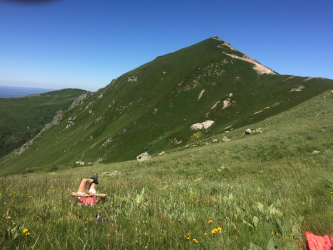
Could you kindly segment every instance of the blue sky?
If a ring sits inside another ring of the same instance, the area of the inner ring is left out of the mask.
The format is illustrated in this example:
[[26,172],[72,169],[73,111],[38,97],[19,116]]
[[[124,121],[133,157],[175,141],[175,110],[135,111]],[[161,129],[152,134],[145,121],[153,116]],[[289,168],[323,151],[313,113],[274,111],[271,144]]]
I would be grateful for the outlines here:
[[44,3],[22,3],[18,1],[0,0],[0,85],[5,86],[39,87],[55,89],[66,88],[79,88],[94,91],[106,85],[113,79],[159,56],[191,45],[213,36],[229,42],[232,46],[281,74],[286,74],[333,78],[333,0],[287,0],[272,1],[252,0],[214,1],[180,0],[157,1],[143,0],[139,1],[81,0],[70,0],[48,1]]

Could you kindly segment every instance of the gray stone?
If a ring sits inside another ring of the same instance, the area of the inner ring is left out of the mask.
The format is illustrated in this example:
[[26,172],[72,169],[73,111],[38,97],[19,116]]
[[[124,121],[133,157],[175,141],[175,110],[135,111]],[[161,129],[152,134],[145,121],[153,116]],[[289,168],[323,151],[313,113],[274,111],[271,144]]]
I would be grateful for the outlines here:
[[159,153],[158,156],[161,156],[166,154],[165,151],[163,151]]
[[231,140],[232,139],[230,139],[225,136],[224,136],[222,140],[223,142],[227,142]]
[[137,156],[136,159],[141,162],[141,161],[145,161],[151,159],[151,156],[146,152],[144,153],[143,153]]
[[76,165],[81,166],[87,165],[88,164],[84,161],[76,161]]
[[79,105],[80,105],[92,94],[90,93],[92,92],[88,91],[83,93],[75,99],[69,108],[68,111]]

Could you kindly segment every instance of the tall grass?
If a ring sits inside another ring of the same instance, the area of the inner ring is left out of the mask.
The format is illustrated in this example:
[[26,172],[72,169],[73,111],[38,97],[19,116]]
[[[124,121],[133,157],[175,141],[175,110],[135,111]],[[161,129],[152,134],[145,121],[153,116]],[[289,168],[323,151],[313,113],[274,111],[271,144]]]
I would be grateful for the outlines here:
[[[61,170],[53,173],[42,172],[20,175],[2,176],[0,182],[0,248],[5,249],[214,249],[306,249],[305,230],[321,235],[332,233],[333,215],[333,191],[332,144],[331,94],[326,94],[321,98],[253,126],[263,128],[264,132],[248,136],[243,135],[244,128],[227,133],[230,142],[221,142],[224,135],[216,136],[217,142],[211,144],[209,140],[195,143],[185,150],[173,152],[142,163],[132,161]],[[93,207],[80,205],[70,196],[71,192],[76,191],[82,178],[90,176],[95,170],[100,176],[99,191],[109,194],[106,201]],[[120,171],[125,174],[111,177],[102,172]],[[320,106],[320,116],[315,116]],[[96,213],[101,217],[95,222]]]

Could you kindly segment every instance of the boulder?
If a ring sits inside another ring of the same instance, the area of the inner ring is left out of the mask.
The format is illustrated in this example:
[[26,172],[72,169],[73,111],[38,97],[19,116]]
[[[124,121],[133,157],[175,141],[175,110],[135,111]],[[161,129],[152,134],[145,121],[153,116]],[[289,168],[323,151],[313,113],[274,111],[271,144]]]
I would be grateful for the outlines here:
[[74,125],[74,120],[71,116],[68,120],[68,123],[66,127],[67,128],[73,125]]
[[79,166],[83,166],[87,164],[86,162],[82,161],[76,161],[76,165]]
[[159,153],[158,156],[161,156],[166,154],[165,151],[163,151]]
[[151,156],[146,152],[144,153],[143,153],[137,156],[136,159],[139,161],[145,161],[151,159]]
[[246,129],[246,130],[244,134],[249,134],[258,133],[262,133],[263,132],[262,128],[255,129],[251,129],[250,128]]
[[227,142],[231,140],[232,139],[230,139],[225,136],[224,136],[222,140],[223,142]]

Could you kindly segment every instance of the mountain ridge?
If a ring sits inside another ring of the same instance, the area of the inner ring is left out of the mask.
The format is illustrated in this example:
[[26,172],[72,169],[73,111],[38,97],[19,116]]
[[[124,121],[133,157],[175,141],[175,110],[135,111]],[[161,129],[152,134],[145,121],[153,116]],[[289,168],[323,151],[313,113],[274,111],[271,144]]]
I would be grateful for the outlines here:
[[[21,164],[24,160],[26,167],[38,167],[59,164],[73,164],[79,160],[90,162],[109,162],[129,160],[146,151],[153,155],[163,151],[186,146],[198,140],[257,122],[289,109],[333,87],[333,80],[302,77],[279,74],[232,47],[222,40],[213,37],[193,45],[159,57],[130,71],[111,81],[108,85],[89,96],[83,103],[68,111],[60,123],[43,133],[29,149],[20,156],[15,156],[15,151],[0,162],[4,166],[2,172],[7,171],[9,165],[14,166],[15,171],[22,171]],[[198,130],[190,129],[193,124],[202,123],[208,120],[215,121],[209,128]],[[258,71],[259,65],[265,69]],[[42,152],[38,150],[42,146]]]

